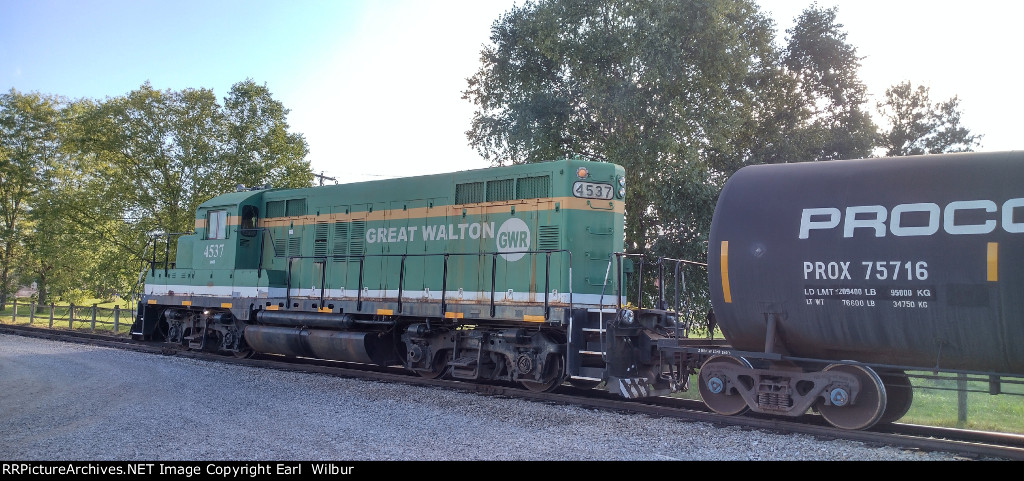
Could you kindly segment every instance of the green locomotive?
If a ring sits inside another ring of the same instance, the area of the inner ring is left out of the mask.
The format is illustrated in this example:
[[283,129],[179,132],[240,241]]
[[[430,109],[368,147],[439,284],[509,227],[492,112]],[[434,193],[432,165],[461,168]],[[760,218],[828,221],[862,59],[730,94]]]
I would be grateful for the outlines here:
[[616,164],[570,159],[557,161],[301,189],[244,189],[210,199],[197,208],[194,233],[177,236],[176,258],[159,268],[154,257],[132,332],[136,338],[182,344],[188,347],[245,356],[255,352],[384,365],[402,365],[427,377],[447,375],[460,379],[513,381],[538,392],[552,390],[566,380],[581,386],[607,381],[608,389],[632,397],[675,391],[686,375],[657,359],[654,331],[668,329],[675,321],[669,311],[646,311],[634,319],[632,310],[622,317],[622,258],[625,170]]

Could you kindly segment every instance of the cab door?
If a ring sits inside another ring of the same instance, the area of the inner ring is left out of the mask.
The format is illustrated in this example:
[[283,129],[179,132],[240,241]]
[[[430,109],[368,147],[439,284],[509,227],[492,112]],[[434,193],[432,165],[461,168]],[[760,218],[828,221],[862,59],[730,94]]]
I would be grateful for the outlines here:
[[236,240],[237,244],[235,263],[237,269],[255,269],[259,267],[259,261],[265,247],[262,231],[258,228],[260,215],[258,207],[253,205],[242,205],[237,223],[237,229],[228,229],[237,232]]

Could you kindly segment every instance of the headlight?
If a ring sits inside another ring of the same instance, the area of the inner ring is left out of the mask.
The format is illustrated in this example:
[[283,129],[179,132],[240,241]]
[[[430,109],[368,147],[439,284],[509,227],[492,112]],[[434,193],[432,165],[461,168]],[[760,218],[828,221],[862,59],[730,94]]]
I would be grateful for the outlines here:
[[579,167],[577,170],[577,176],[579,179],[583,179],[587,178],[588,174],[588,169],[585,167]]
[[619,176],[618,179],[618,184],[621,186],[619,187],[624,187],[625,185],[625,177],[623,176]]

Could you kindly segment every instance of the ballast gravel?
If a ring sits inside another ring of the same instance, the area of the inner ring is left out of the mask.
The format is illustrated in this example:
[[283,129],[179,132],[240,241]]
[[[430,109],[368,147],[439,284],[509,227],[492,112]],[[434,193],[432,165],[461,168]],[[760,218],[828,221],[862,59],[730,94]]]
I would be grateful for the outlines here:
[[9,335],[0,335],[0,461],[289,461],[447,461],[492,460],[501,461],[844,460],[933,461],[962,459],[948,453],[909,451],[898,448],[871,446],[855,441],[823,441],[807,435],[784,435],[692,422],[594,410],[434,388],[254,368]]

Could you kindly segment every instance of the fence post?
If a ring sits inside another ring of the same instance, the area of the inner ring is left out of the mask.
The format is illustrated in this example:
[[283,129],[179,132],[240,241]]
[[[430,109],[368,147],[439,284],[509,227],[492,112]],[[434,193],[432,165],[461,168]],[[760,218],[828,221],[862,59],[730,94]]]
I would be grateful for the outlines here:
[[16,324],[17,306],[17,298],[13,299],[12,308],[12,324]]
[[116,336],[119,332],[119,305],[115,304],[113,314],[113,332]]
[[966,375],[960,372],[957,376],[957,389],[958,425],[963,425],[967,419],[967,386]]
[[49,309],[49,323],[48,327],[52,329],[53,328],[54,312],[54,304],[50,302]]
[[36,303],[34,301],[30,303],[29,325],[33,324],[34,320],[34,315],[36,307]]
[[90,330],[91,332],[95,332],[95,328],[97,311],[97,304],[93,303],[92,308],[91,325]]
[[73,303],[69,303],[69,330],[73,330],[73,326],[74,316],[75,305]]

